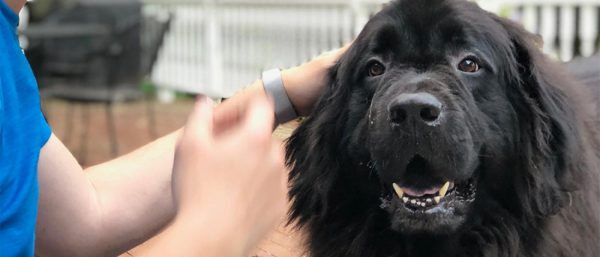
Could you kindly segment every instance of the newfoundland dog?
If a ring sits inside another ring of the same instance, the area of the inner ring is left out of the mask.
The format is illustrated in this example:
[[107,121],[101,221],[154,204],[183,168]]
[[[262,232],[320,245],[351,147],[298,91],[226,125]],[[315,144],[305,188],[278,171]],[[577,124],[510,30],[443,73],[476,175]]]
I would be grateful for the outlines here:
[[330,85],[312,113],[292,135],[287,145],[288,163],[292,168],[290,176],[291,220],[308,232],[308,254],[315,257],[434,256],[485,256],[492,257],[559,256],[600,257],[600,141],[594,127],[592,103],[584,89],[567,76],[566,68],[541,55],[538,39],[514,23],[482,10],[474,3],[461,0],[399,0],[389,4],[371,19],[351,47],[330,72]]

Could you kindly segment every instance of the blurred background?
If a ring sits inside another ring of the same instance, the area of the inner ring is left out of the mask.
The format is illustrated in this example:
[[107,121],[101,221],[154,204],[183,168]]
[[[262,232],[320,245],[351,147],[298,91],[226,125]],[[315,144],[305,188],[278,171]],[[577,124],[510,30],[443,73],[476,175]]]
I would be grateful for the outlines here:
[[[45,115],[56,133],[74,153],[83,165],[89,166],[128,152],[153,139],[177,128],[183,124],[192,101],[189,94],[202,93],[216,99],[227,98],[259,77],[262,70],[278,67],[290,67],[306,61],[324,51],[336,48],[352,40],[371,16],[387,1],[377,0],[38,0],[30,2],[21,14],[21,42],[39,81]],[[483,8],[523,23],[528,30],[540,34],[544,41],[544,51],[561,60],[568,61],[579,56],[590,56],[597,52],[599,44],[598,36],[600,0],[481,0],[477,1]]]

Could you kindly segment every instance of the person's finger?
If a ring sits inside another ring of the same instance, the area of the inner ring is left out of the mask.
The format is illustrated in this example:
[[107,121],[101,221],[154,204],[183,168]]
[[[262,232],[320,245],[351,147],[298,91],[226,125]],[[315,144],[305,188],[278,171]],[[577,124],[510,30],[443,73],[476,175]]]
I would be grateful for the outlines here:
[[213,135],[213,103],[211,99],[205,96],[199,96],[196,101],[195,105],[188,119],[184,133],[203,142],[206,142],[212,139]]
[[257,139],[269,139],[271,136],[272,129],[274,122],[274,109],[273,105],[272,100],[265,96],[266,97],[258,97],[250,103],[249,109],[245,115],[244,119],[243,124],[244,129],[248,131],[250,136],[260,137]]
[[319,58],[328,58],[333,57],[333,61],[337,61],[341,56],[343,54],[350,48],[353,43],[353,41],[351,42],[346,44],[339,48],[329,50],[320,54],[318,57]]
[[[230,108],[229,112],[225,113],[221,111],[224,109],[219,109],[219,116],[214,117],[214,131],[216,135],[219,135],[226,132],[232,128],[238,125],[241,117],[242,111],[237,109]],[[215,113],[216,115],[217,109]]]
[[280,183],[282,193],[283,192],[287,192],[288,177],[289,171],[286,163],[285,146],[282,142],[278,140],[274,140],[272,143],[272,152],[273,164],[276,169],[281,171],[278,182]]
[[231,104],[228,102],[223,102],[219,106],[215,108],[213,120],[214,120],[214,131],[216,135],[223,133],[234,127],[238,125],[241,119],[243,114],[243,110],[239,104]]

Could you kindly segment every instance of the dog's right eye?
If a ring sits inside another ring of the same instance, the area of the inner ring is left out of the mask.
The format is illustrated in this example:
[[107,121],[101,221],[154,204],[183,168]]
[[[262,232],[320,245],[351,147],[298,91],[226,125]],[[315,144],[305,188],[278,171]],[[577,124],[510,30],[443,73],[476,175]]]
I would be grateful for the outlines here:
[[368,75],[371,77],[375,77],[380,76],[384,74],[386,69],[382,63],[375,61],[371,63],[370,63],[368,67]]
[[475,59],[471,58],[466,58],[459,63],[458,68],[461,71],[467,73],[474,73],[479,71],[480,69],[480,67],[478,63]]

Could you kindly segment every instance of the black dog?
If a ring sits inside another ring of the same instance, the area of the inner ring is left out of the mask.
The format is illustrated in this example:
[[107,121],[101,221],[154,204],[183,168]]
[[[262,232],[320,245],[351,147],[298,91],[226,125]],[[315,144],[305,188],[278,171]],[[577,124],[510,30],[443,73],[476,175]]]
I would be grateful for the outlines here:
[[401,0],[389,4],[368,23],[353,45],[330,72],[330,85],[311,116],[296,131],[288,141],[288,162],[293,168],[290,178],[291,219],[307,230],[309,254],[317,257],[426,256],[520,256],[600,256],[600,141],[591,120],[590,100],[565,72],[565,68],[542,55],[533,36],[517,25],[482,10],[474,3],[458,0]]

